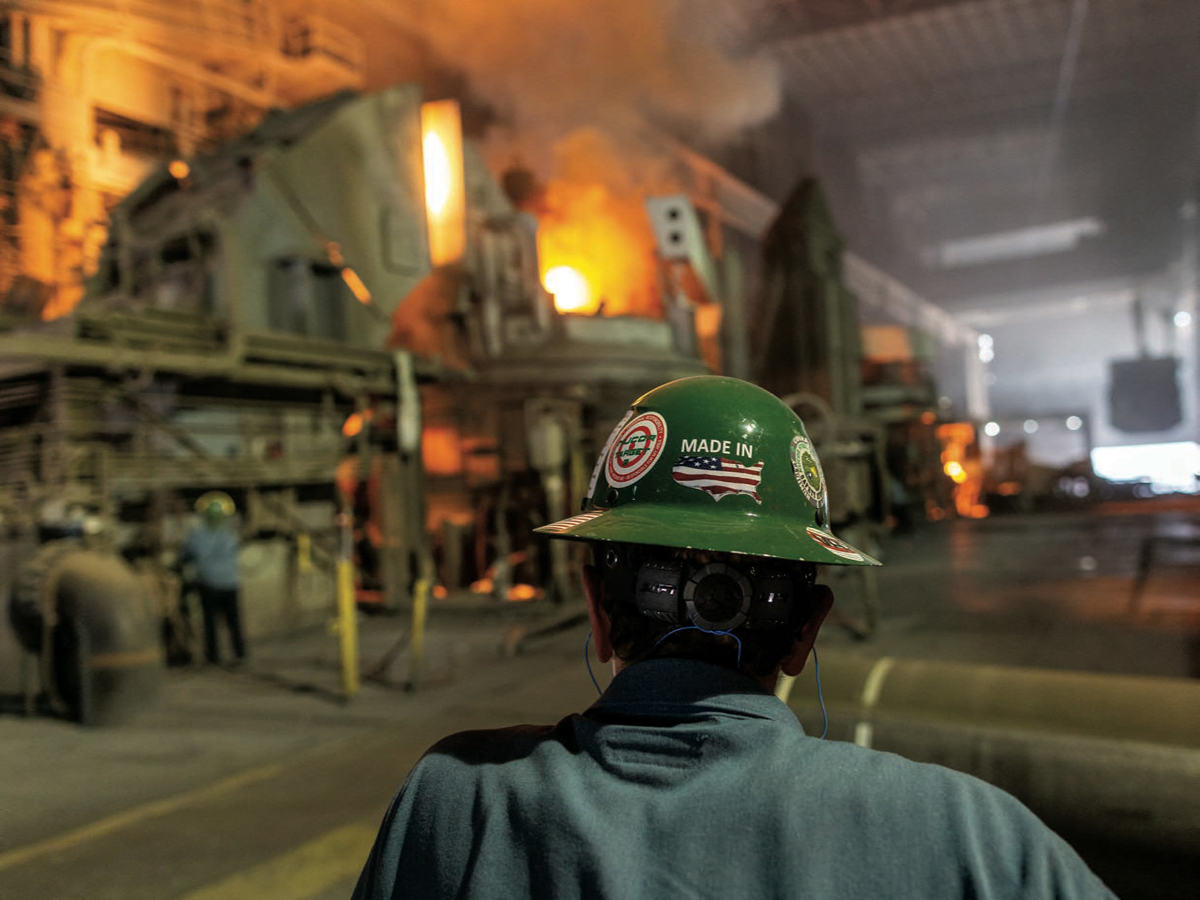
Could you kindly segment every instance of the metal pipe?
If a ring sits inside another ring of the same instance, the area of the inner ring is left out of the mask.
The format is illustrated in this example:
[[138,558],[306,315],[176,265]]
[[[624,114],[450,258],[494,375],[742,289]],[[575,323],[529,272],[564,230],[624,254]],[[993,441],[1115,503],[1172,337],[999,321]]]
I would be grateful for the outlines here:
[[[898,754],[915,761],[935,763],[975,775],[1012,793],[1061,833],[1077,838],[1133,843],[1171,853],[1195,853],[1200,828],[1200,682],[1179,679],[1067,672],[884,657],[875,659],[832,651],[821,654],[821,687],[831,716],[830,737]],[[779,694],[812,725],[819,721],[811,665],[793,684],[781,683]]]
[[[887,657],[873,658],[832,651],[821,654],[823,693],[829,706],[857,716],[860,724],[869,725],[876,716],[952,723],[967,727],[1007,728],[1200,749],[1200,680],[1088,673]],[[805,674],[791,691],[790,702],[815,696],[802,685],[813,676]]]
[[[61,711],[87,724],[108,724],[122,721],[155,699],[165,669],[159,638],[159,615],[142,579],[117,556],[65,544],[47,545],[19,571],[10,611],[19,636],[28,649],[41,653],[45,665],[43,683],[51,697],[61,698]],[[45,631],[44,643],[31,639],[38,631]]]

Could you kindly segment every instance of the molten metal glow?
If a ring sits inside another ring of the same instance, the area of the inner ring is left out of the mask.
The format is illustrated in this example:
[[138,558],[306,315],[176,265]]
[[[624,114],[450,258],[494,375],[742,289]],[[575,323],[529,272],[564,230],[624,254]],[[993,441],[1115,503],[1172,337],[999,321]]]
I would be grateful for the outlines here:
[[518,583],[509,588],[507,600],[515,602],[524,602],[533,600],[538,598],[539,593],[539,589],[532,584]]
[[989,513],[988,507],[981,501],[983,487],[984,469],[980,455],[975,428],[971,423],[961,422],[939,425],[936,433],[943,447],[941,458],[944,473],[954,482],[953,496],[955,510],[959,516],[966,518],[985,518]]
[[374,409],[367,409],[362,412],[356,412],[349,415],[343,424],[342,431],[343,435],[347,437],[353,437],[361,433],[366,425],[372,422],[374,413]]
[[359,302],[366,304],[370,303],[372,299],[372,295],[361,279],[353,269],[347,267],[342,269],[341,274],[343,279]]
[[441,476],[459,475],[463,470],[462,436],[456,428],[446,425],[427,425],[422,432],[422,457],[426,474]]
[[426,210],[431,262],[436,266],[452,263],[461,258],[465,251],[465,180],[460,112],[456,101],[447,100],[423,104],[421,114]]
[[170,175],[178,180],[182,181],[188,177],[190,173],[190,167],[186,162],[180,159],[176,159],[169,164],[168,169]]
[[565,266],[575,270],[588,284],[588,301],[574,312],[658,318],[662,316],[655,239],[643,201],[653,179],[655,192],[671,190],[671,181],[661,180],[652,162],[631,159],[597,130],[583,127],[554,145],[556,176],[547,185],[538,213],[538,255],[543,284],[553,270]]
[[945,473],[957,484],[961,484],[967,480],[967,474],[963,466],[957,461],[952,461],[946,463],[944,467]]
[[446,148],[440,136],[434,132],[429,132],[424,135],[423,146],[425,169],[425,186],[426,202],[431,213],[436,216],[442,215],[450,198],[451,186],[451,165]]
[[591,293],[587,279],[576,269],[569,266],[561,265],[548,270],[543,277],[543,283],[546,290],[553,295],[556,308],[561,312],[579,312],[588,309],[591,304]]

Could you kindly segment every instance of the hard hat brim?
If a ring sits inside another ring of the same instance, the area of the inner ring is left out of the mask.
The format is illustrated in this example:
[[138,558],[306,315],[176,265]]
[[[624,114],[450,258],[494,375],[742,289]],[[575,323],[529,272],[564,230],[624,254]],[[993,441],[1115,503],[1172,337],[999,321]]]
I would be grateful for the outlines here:
[[725,552],[833,565],[879,566],[879,561],[835,537],[829,531],[812,527],[800,520],[790,521],[757,516],[752,513],[730,517],[726,511],[697,509],[694,504],[631,504],[626,506],[588,512],[534,529],[538,533],[556,538],[644,544]]

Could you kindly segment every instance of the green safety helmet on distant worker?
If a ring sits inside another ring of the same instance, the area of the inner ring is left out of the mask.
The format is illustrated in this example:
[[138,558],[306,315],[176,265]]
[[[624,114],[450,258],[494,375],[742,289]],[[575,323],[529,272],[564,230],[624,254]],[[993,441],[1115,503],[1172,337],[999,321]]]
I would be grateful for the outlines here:
[[233,516],[236,511],[236,505],[230,496],[223,491],[213,490],[204,493],[195,501],[194,508],[200,514],[218,513],[226,517]]
[[596,464],[582,513],[535,530],[552,537],[717,551],[823,564],[846,565],[879,565],[878,561],[834,536],[830,530],[826,484],[820,462],[799,415],[768,391],[740,379],[718,376],[697,376],[670,382],[640,396],[613,430]]

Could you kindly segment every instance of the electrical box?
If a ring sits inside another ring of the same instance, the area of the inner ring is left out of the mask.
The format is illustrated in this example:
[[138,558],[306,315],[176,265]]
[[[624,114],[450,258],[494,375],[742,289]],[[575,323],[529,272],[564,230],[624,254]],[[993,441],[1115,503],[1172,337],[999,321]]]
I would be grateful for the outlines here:
[[1113,360],[1110,365],[1110,381],[1109,402],[1111,421],[1114,428],[1130,433],[1142,433],[1166,431],[1178,425],[1182,420],[1181,394],[1178,379],[1179,358],[1174,356]]

